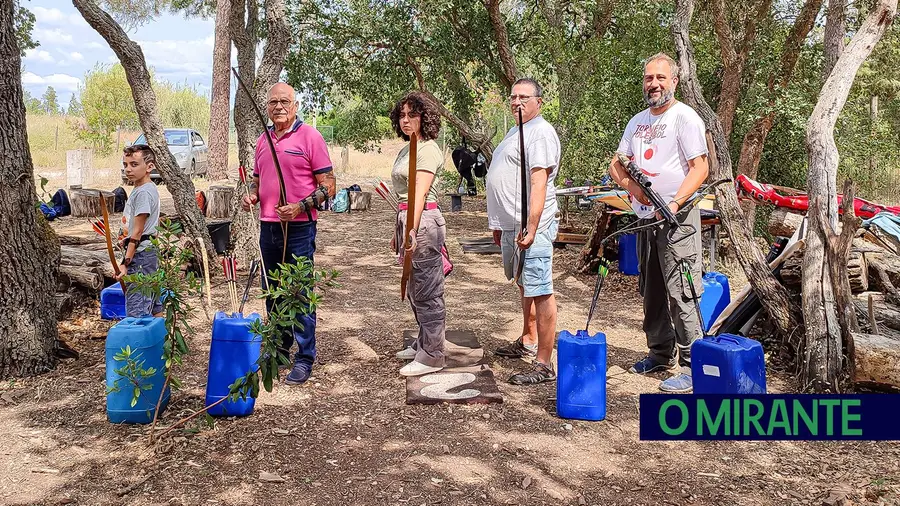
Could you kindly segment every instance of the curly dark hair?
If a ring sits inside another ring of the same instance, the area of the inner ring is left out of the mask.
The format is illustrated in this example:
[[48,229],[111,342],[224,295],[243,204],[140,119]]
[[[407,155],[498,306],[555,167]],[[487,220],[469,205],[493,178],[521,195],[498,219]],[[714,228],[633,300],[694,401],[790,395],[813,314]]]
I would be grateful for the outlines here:
[[390,118],[395,132],[402,138],[408,142],[409,136],[403,133],[400,127],[400,114],[404,105],[409,105],[411,113],[420,115],[421,140],[425,141],[437,138],[441,127],[441,122],[440,115],[436,108],[428,98],[422,92],[410,92],[396,103],[390,114]]

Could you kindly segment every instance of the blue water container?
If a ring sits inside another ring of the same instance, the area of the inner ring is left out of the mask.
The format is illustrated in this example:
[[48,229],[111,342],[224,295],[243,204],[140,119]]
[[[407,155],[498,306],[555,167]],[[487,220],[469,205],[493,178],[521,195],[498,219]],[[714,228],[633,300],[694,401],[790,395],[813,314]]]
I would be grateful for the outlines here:
[[703,319],[704,330],[708,330],[722,312],[730,303],[730,290],[728,278],[723,274],[716,272],[709,272],[704,275],[702,280],[704,290],[700,300],[700,308]]
[[[257,361],[260,356],[262,337],[250,332],[250,325],[261,318],[257,312],[245,317],[240,313],[229,315],[220,311],[214,316],[206,395],[206,407],[229,395],[229,387],[237,379],[258,368]],[[248,395],[246,400],[225,401],[207,411],[212,416],[246,416],[252,414],[256,400]]]
[[[152,421],[162,387],[165,382],[163,353],[166,335],[165,318],[145,317],[140,318],[126,317],[109,330],[106,342],[106,380],[107,390],[118,386],[118,391],[112,391],[107,394],[107,416],[110,423],[122,423],[145,424]],[[126,361],[118,361],[113,357],[129,346],[132,352],[131,359],[140,364],[143,369],[155,368],[155,375],[137,380],[142,388],[136,404],[131,406],[135,386],[129,378],[120,375],[115,371],[126,365]],[[168,404],[171,391],[167,386],[160,408],[163,412]],[[142,387],[149,386],[148,390]]]
[[691,347],[691,368],[693,383],[693,394],[766,394],[766,370],[763,349],[759,341],[731,334],[723,334],[714,337],[707,337],[694,341]]
[[125,318],[127,313],[126,308],[126,301],[125,296],[119,283],[115,283],[105,288],[101,292],[100,298],[101,318],[107,320],[116,320]]
[[621,273],[628,275],[639,275],[639,263],[637,251],[637,234],[621,234],[618,239],[618,246],[619,250],[618,257],[618,267]]
[[560,418],[594,421],[604,420],[606,412],[607,351],[606,337],[604,333],[588,334],[581,329],[574,335],[564,330],[559,333],[557,355],[558,368],[557,381],[557,413]]

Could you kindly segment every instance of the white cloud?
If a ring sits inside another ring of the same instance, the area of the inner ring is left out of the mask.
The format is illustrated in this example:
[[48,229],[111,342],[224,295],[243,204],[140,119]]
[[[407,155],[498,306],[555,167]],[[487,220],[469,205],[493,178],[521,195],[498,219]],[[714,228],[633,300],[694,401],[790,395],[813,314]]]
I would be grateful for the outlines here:
[[158,75],[169,77],[171,74],[177,82],[179,78],[190,77],[210,76],[212,71],[213,36],[209,36],[203,39],[189,40],[172,40],[142,41],[138,42],[144,52],[148,63]]
[[68,15],[56,8],[46,8],[38,6],[31,9],[35,16],[37,23],[60,26],[84,23],[83,18],[78,14],[72,14]]
[[88,49],[101,49],[107,47],[102,44],[98,42],[88,42],[84,47]]
[[83,61],[84,57],[81,53],[77,52],[73,52],[69,55],[72,60],[77,61]]
[[65,74],[54,74],[42,77],[30,72],[26,72],[22,74],[22,83],[27,86],[52,86],[58,91],[76,91],[81,83],[79,78]]
[[73,44],[73,36],[58,29],[49,30],[36,27],[33,32],[34,38],[39,41],[43,45],[69,45]]
[[48,52],[44,50],[34,49],[30,49],[26,51],[25,59],[42,62],[54,63],[54,59]]

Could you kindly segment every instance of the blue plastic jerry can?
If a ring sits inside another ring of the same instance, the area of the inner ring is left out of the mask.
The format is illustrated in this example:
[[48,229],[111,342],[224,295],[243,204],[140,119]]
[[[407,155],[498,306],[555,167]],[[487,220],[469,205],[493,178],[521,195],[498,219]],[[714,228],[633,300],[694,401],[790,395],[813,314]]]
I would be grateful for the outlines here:
[[637,251],[637,233],[619,235],[618,242],[618,267],[621,273],[628,275],[639,275],[639,261]]
[[107,320],[118,320],[126,317],[127,313],[126,308],[126,301],[125,296],[119,283],[115,283],[105,288],[101,291],[100,298],[100,302],[101,318]]
[[[229,395],[230,385],[248,373],[258,369],[257,362],[260,356],[262,340],[261,336],[251,333],[250,325],[261,318],[256,312],[245,317],[240,312],[229,315],[220,311],[214,317],[209,359],[208,379],[206,393],[206,407]],[[237,401],[227,400],[209,409],[208,413],[212,416],[246,416],[252,414],[256,400],[248,395],[244,401],[239,397]]]
[[581,329],[574,335],[564,329],[558,335],[557,354],[558,369],[557,378],[557,413],[560,418],[594,421],[604,420],[606,412],[607,350],[606,336],[602,332],[591,335]]
[[728,278],[723,274],[716,272],[708,272],[703,277],[703,292],[700,298],[700,308],[703,320],[703,326],[704,330],[708,330],[722,312],[730,303],[730,290]]
[[706,337],[694,341],[691,347],[691,370],[693,382],[693,394],[766,394],[766,370],[763,349],[759,341],[731,334],[722,334],[714,337]]
[[[112,423],[146,424],[152,422],[161,391],[165,381],[165,363],[163,359],[165,339],[167,334],[164,318],[154,317],[126,317],[109,330],[106,342],[106,366],[107,412],[108,420]],[[167,386],[160,405],[160,411],[164,411],[168,403],[171,389]],[[123,350],[130,350],[130,357],[126,358],[122,357]],[[139,393],[136,403],[133,405],[135,391]],[[148,375],[152,368],[153,374]],[[123,359],[117,360],[117,355]]]

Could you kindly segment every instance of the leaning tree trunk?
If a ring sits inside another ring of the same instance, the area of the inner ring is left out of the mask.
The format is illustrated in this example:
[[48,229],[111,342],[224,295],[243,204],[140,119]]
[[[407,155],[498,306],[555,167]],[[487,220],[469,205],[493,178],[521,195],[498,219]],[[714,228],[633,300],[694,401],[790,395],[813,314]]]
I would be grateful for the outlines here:
[[[782,336],[789,337],[798,325],[795,307],[786,290],[771,273],[765,261],[764,255],[753,239],[751,231],[747,224],[733,188],[726,185],[720,185],[715,191],[722,221],[730,238],[734,244],[737,257],[750,283],[777,330]],[[732,166],[727,139],[720,121],[704,98],[697,74],[692,44],[689,39],[689,28],[693,10],[693,0],[676,0],[676,14],[671,28],[681,69],[680,74],[681,91],[687,104],[693,107],[703,119],[712,137],[710,159],[710,175],[712,179],[732,178]]]
[[0,323],[0,378],[33,375],[51,370],[55,365],[55,351],[58,339],[56,302],[54,298],[60,254],[60,246],[48,223],[36,208],[38,200],[27,136],[22,84],[20,51],[15,38],[14,0],[0,0],[0,153],[0,217],[0,277],[3,281],[0,290],[0,308],[4,309]]
[[174,200],[175,207],[189,236],[202,238],[211,257],[214,261],[215,250],[203,216],[197,205],[194,186],[190,178],[179,167],[168,148],[159,118],[156,95],[151,86],[152,81],[140,46],[129,38],[121,26],[92,0],[73,0],[73,4],[77,8],[89,25],[104,38],[116,54],[124,69],[130,86],[141,126],[149,145],[157,155],[156,164]]
[[850,292],[846,265],[851,239],[860,221],[853,219],[852,190],[848,184],[844,202],[845,213],[842,233],[839,237],[835,232],[837,221],[837,199],[836,180],[839,156],[833,134],[837,118],[844,106],[858,70],[891,23],[897,7],[897,0],[881,0],[869,13],[865,21],[841,55],[824,85],[807,127],[806,143],[809,156],[808,171],[808,194],[812,204],[810,226],[803,263],[803,306],[806,328],[803,378],[805,385],[817,391],[840,391],[843,352],[848,354],[848,364],[852,364],[853,343],[851,333],[858,332],[858,324],[850,302]]
[[230,0],[217,0],[216,7],[215,39],[213,54],[212,89],[210,106],[208,175],[211,180],[218,180],[227,179],[228,159],[228,146],[230,86],[231,39],[229,30],[230,10],[231,4]]

